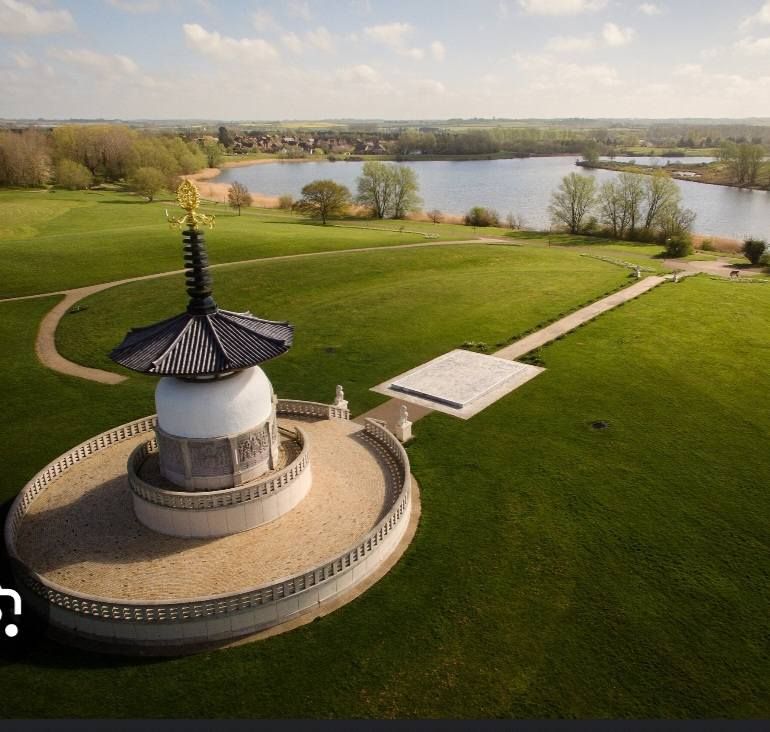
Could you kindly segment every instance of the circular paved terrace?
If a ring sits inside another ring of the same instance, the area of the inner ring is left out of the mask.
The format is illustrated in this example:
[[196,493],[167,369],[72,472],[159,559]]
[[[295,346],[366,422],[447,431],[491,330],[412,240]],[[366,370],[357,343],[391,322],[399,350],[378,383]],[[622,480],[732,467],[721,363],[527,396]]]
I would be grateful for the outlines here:
[[300,426],[309,436],[314,484],[300,505],[269,524],[241,533],[217,539],[184,539],[160,535],[146,528],[135,518],[125,468],[129,453],[149,435],[131,437],[74,465],[34,501],[19,526],[16,545],[20,558],[31,570],[66,590],[114,600],[175,602],[197,597],[233,593],[274,582],[322,564],[354,545],[390,510],[399,489],[380,454],[363,434],[361,426],[344,420],[297,421],[283,418],[278,421],[284,427]]

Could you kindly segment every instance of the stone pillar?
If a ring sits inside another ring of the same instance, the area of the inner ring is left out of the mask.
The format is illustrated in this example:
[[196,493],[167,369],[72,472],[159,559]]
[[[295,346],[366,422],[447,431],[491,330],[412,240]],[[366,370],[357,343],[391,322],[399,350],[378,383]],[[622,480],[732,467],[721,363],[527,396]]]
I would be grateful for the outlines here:
[[394,433],[400,442],[404,443],[412,438],[412,423],[408,418],[408,409],[403,403],[400,407],[400,415],[395,427]]

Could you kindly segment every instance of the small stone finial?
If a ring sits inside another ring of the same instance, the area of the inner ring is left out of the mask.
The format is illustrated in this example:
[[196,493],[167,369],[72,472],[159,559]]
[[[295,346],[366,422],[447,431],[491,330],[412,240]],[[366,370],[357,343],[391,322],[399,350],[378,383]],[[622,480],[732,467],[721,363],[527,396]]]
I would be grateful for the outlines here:
[[335,395],[334,406],[343,409],[348,409],[348,404],[347,400],[345,400],[343,387],[341,385],[337,385]]
[[187,213],[180,218],[166,217],[172,227],[180,229],[186,226],[190,229],[195,230],[200,225],[205,225],[212,229],[215,221],[215,217],[199,213],[198,210],[200,203],[200,195],[196,186],[190,180],[184,179],[177,189],[177,199],[179,206]]
[[400,411],[399,416],[398,425],[401,426],[405,425],[409,420],[408,409],[405,404],[400,404]]

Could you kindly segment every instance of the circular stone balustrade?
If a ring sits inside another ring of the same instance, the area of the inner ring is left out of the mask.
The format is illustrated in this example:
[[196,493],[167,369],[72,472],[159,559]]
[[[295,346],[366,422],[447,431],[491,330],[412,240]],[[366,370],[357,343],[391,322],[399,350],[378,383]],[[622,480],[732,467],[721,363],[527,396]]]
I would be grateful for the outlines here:
[[[214,540],[165,537],[145,529],[132,515],[130,500],[138,495],[128,487],[127,473],[93,483],[99,462],[146,445],[156,422],[152,416],[112,429],[70,450],[38,473],[17,496],[6,521],[5,538],[16,581],[25,602],[71,639],[96,643],[97,647],[139,653],[187,652],[252,634],[312,611],[322,611],[332,600],[351,599],[348,591],[368,578],[400,550],[413,506],[409,460],[400,442],[382,425],[369,419],[363,428],[348,421],[348,411],[319,403],[279,400],[278,409],[287,429],[305,432],[314,468],[314,485],[295,509],[261,527]],[[52,522],[66,525],[79,500],[95,533],[103,532],[105,539],[95,540],[97,554],[76,560],[78,547],[45,535]],[[120,507],[126,525],[116,531],[114,550],[108,547],[111,517],[93,509],[92,500]],[[91,490],[64,501],[71,482],[89,481]],[[273,567],[269,565],[267,547],[272,546]],[[40,547],[50,541],[50,556]],[[180,511],[195,512],[194,504]],[[203,498],[200,494],[188,497],[193,501]]]

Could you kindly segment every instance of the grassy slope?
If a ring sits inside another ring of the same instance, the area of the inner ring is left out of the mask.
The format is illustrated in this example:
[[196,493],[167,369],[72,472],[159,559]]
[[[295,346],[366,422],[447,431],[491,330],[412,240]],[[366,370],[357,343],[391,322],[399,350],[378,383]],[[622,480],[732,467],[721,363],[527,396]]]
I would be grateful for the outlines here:
[[[150,273],[175,270],[181,267],[179,234],[164,225],[166,209],[173,213],[175,206],[169,200],[149,204],[129,194],[98,191],[87,192],[6,190],[0,192],[0,298],[53,291]],[[217,215],[217,226],[210,236],[209,252],[212,263],[217,263],[305,252],[400,244],[426,241],[421,234],[398,232],[402,225],[406,230],[436,234],[443,240],[475,238],[469,227],[408,222],[371,222],[374,226],[391,229],[385,232],[355,228],[324,227],[317,223],[278,211],[248,209],[240,217],[223,206],[209,204],[203,210]],[[366,225],[370,222],[356,221],[350,224]]]
[[[575,309],[589,299],[630,281],[626,270],[569,252],[539,248],[463,245],[430,249],[355,253],[309,260],[261,262],[218,271],[215,280],[215,296],[231,310],[249,309],[267,319],[288,319],[296,325],[295,345],[287,355],[265,366],[280,395],[322,400],[330,400],[335,383],[344,384],[351,403],[360,412],[384,399],[368,389],[390,377],[468,341],[483,341],[493,347],[561,313]],[[154,322],[184,308],[186,300],[181,275],[173,279],[134,283],[84,299],[86,310],[65,316],[58,332],[60,351],[70,359],[102,368],[118,369],[106,355],[131,327]]]
[[[434,413],[416,426],[417,439],[408,450],[422,485],[424,513],[413,547],[395,569],[365,596],[316,623],[256,645],[167,662],[115,661],[64,650],[42,640],[1,672],[4,716],[767,716],[769,289],[701,279],[660,287],[543,350],[548,371],[468,422]],[[335,382],[354,382],[350,392],[356,412],[368,403],[366,388],[401,364],[412,365],[466,337],[493,340],[538,318],[545,302],[558,295],[579,301],[578,285],[597,289],[623,271],[583,259],[581,277],[571,277],[567,297],[562,278],[575,271],[569,251],[488,248],[441,250],[441,260],[411,252],[402,269],[379,253],[362,268],[352,256],[319,261],[310,268],[294,262],[222,272],[217,280],[229,306],[259,306],[265,316],[287,315],[298,324],[297,348],[268,367],[280,392],[327,399]],[[120,387],[105,387],[49,373],[35,363],[31,348],[35,325],[51,301],[2,304],[0,369],[10,382],[3,433],[5,447],[5,496],[61,449],[113,423],[148,411],[152,380],[133,378]],[[127,325],[167,312],[173,298],[158,282],[130,286],[102,295],[61,332],[68,352],[90,354],[113,343]],[[266,277],[292,273],[280,288],[259,290]],[[88,320],[101,333],[90,341],[78,340]],[[591,420],[609,420],[608,431],[590,431]],[[118,301],[131,315],[110,321]],[[160,298],[153,306],[141,305],[141,295]]]

